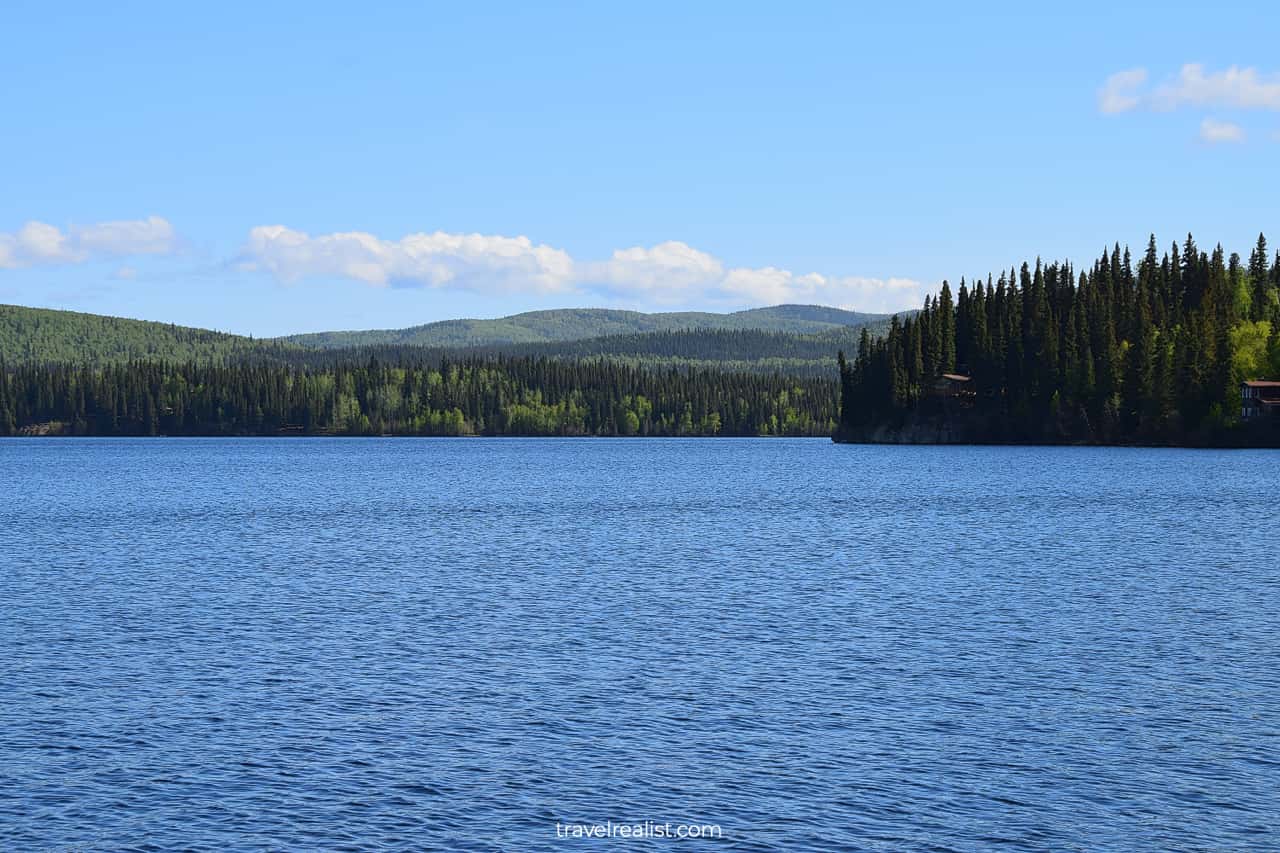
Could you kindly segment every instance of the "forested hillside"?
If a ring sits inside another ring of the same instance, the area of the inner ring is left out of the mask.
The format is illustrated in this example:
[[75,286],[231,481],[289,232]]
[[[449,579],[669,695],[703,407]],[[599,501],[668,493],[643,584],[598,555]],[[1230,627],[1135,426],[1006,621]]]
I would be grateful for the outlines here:
[[[384,362],[432,366],[444,359],[456,360],[479,357],[540,357],[579,361],[610,361],[645,368],[686,367],[765,373],[778,372],[794,376],[834,378],[837,369],[836,352],[856,346],[862,326],[837,328],[814,334],[801,335],[753,330],[691,330],[610,336],[573,341],[449,348],[435,348],[401,345],[306,350],[294,356],[294,363],[316,367],[367,363],[371,357]],[[889,321],[877,321],[864,327],[877,336],[889,329]]]
[[845,440],[1134,443],[1236,443],[1270,439],[1260,433],[1275,426],[1252,423],[1248,431],[1240,428],[1240,381],[1280,375],[1280,255],[1272,258],[1262,235],[1246,261],[1219,246],[1206,253],[1190,237],[1161,253],[1153,236],[1137,264],[1119,245],[1079,273],[1066,263],[1034,263],[970,286],[963,278],[955,296],[947,282],[918,316],[893,321],[885,339],[863,338],[853,361],[841,362],[842,416],[838,437]]
[[109,364],[141,359],[222,364],[246,362],[304,365],[366,362],[371,355],[429,363],[447,356],[458,360],[473,355],[532,355],[567,358],[617,357],[631,364],[650,366],[720,366],[732,369],[771,371],[781,369],[800,374],[834,373],[834,351],[856,340],[857,330],[867,323],[876,332],[887,328],[887,317],[813,306],[786,305],[729,314],[649,314],[591,309],[537,312],[499,320],[459,320],[394,331],[320,333],[279,339],[258,339],[168,324],[18,306],[0,306],[0,363],[72,363]]
[[314,369],[265,365],[221,366],[140,362],[96,368],[32,364],[0,372],[0,434],[131,435],[272,435],[286,434],[396,435],[621,435],[680,436],[829,435],[836,422],[836,382],[716,371],[642,370],[614,363],[573,363],[561,360],[522,358],[443,362],[438,368],[379,364]]
[[687,330],[601,337],[574,341],[471,348],[471,352],[550,356],[571,358],[600,357],[670,358],[694,361],[748,363],[763,359],[819,363],[834,368],[836,351],[856,345],[861,329],[866,328],[874,335],[888,331],[888,319],[855,326],[844,326],[815,333],[800,334],[752,330]]
[[463,347],[541,343],[613,336],[695,329],[740,330],[746,329],[801,334],[813,333],[887,319],[887,315],[867,314],[820,306],[781,305],[724,314],[701,312],[647,313],[605,309],[572,309],[536,311],[490,320],[464,319],[443,321],[404,329],[331,332],[287,336],[284,340],[310,347],[355,347],[389,345],[406,345],[440,347]]
[[299,347],[283,342],[255,340],[251,338],[190,327],[81,313],[0,304],[0,361],[7,364],[65,362],[116,363],[139,359],[159,359],[223,363],[249,357],[285,359]]

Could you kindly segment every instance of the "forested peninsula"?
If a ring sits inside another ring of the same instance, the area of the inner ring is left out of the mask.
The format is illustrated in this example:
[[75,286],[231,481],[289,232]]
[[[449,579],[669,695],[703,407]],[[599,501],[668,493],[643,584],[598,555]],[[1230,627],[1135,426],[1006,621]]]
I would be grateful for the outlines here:
[[1280,254],[1270,257],[1265,236],[1260,236],[1246,263],[1220,246],[1203,252],[1190,235],[1161,254],[1154,235],[1137,264],[1118,244],[1078,273],[1069,263],[1037,263],[971,284],[962,279],[955,294],[947,281],[915,317],[894,318],[882,339],[863,334],[852,360],[840,353],[841,417],[834,439],[841,442],[1120,444],[1157,445],[1280,446],[1280,420],[1270,399],[1278,394],[1266,380],[1280,379]]

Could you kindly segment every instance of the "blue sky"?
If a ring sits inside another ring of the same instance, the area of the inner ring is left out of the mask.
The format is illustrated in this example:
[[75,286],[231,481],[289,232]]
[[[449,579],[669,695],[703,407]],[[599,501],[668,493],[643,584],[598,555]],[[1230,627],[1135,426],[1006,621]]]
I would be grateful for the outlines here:
[[1280,20],[1268,3],[1106,4],[874,4],[214,4],[199,12],[175,3],[9,3],[0,25],[0,177],[0,301],[153,319],[262,335],[337,328],[395,327],[449,318],[568,306],[727,310],[787,300],[875,310],[909,307],[945,278],[980,275],[1041,255],[1084,262],[1117,238],[1139,248],[1153,230],[1164,245],[1192,230],[1200,241],[1247,253],[1260,229],[1280,236],[1275,189],[1280,152]]

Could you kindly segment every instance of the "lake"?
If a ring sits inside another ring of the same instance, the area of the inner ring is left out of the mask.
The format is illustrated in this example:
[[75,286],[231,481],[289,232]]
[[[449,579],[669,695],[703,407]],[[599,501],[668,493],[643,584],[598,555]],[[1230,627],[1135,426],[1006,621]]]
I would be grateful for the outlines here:
[[[1280,846],[1280,484],[1278,452],[1129,449],[836,446],[824,440],[11,439],[0,442],[0,850],[335,849],[512,850],[622,849],[825,850],[1261,850]],[[604,823],[720,827],[717,841],[565,838],[572,825]]]

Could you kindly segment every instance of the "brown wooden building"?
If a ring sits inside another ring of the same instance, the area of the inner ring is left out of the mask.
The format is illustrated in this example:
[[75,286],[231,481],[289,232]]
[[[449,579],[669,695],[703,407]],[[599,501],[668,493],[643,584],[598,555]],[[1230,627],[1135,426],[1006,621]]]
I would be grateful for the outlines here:
[[1261,417],[1268,417],[1275,416],[1280,410],[1280,381],[1262,380],[1254,380],[1241,383],[1241,419],[1246,420]]

